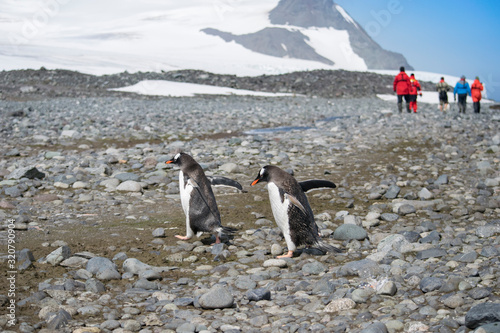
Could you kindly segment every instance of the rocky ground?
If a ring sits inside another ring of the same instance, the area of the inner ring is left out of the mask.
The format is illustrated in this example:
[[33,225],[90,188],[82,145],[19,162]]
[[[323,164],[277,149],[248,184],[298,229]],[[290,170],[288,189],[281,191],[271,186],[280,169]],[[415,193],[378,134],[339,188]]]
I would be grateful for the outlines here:
[[[454,109],[442,114],[435,106],[420,103],[418,114],[397,114],[394,102],[381,101],[363,89],[351,89],[352,94],[326,95],[311,88],[305,96],[276,98],[205,96],[190,98],[156,98],[103,90],[125,83],[65,71],[1,72],[0,184],[1,258],[0,327],[7,332],[461,332],[497,332],[500,321],[500,184],[500,113],[484,103],[482,114],[458,115]],[[335,182],[338,188],[307,193],[324,240],[344,250],[343,254],[327,254],[304,248],[291,259],[274,259],[287,249],[273,218],[265,186],[249,186],[262,165],[274,164],[293,172],[298,180],[321,178]],[[235,236],[216,247],[209,235],[183,242],[172,236],[186,232],[178,193],[177,170],[165,164],[179,148],[194,156],[208,175],[220,175],[240,181],[246,192],[225,188],[214,189],[224,224],[239,229]],[[296,74],[294,80],[272,77],[266,80],[288,87],[311,74]],[[163,73],[167,76],[187,77],[186,73]],[[17,262],[10,262],[14,248]],[[201,79],[212,74],[195,73]],[[15,315],[16,326],[9,325]]]

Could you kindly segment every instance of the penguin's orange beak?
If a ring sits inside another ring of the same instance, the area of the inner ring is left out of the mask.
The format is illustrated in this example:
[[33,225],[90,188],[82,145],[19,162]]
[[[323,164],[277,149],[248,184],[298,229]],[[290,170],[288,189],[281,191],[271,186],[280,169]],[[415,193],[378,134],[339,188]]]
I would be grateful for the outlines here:
[[257,184],[261,179],[259,178],[255,179],[251,184],[251,186],[253,186]]
[[173,161],[171,160],[169,160],[164,163],[168,164],[173,163]]

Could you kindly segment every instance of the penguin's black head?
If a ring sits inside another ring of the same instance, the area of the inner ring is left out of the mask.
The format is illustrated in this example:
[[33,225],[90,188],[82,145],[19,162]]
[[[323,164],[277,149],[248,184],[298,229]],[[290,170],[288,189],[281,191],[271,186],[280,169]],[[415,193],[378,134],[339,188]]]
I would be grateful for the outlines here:
[[251,186],[253,186],[257,184],[258,182],[263,181],[268,182],[269,180],[269,166],[264,166],[266,167],[261,168],[256,178],[251,184]]
[[177,153],[173,158],[165,162],[166,164],[170,164],[172,163],[179,166],[181,165],[183,160],[185,160],[188,155],[184,153],[180,152],[182,153]]

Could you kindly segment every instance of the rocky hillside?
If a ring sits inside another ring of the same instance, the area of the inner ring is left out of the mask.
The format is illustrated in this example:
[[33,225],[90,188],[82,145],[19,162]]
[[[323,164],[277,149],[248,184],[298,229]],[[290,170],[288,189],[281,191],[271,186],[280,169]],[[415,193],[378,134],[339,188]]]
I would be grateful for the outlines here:
[[[294,93],[309,96],[315,96],[329,98],[340,98],[367,97],[382,93],[391,93],[393,77],[388,75],[383,75],[366,72],[353,72],[341,70],[334,71],[320,70],[305,72],[297,72],[279,75],[267,75],[247,77],[240,77],[233,75],[221,75],[194,70],[187,70],[157,73],[130,73],[126,72],[112,75],[95,76],[66,70],[47,70],[42,68],[38,70],[28,70],[6,71],[0,72],[0,99],[9,100],[22,100],[37,99],[45,97],[96,97],[112,95],[118,96],[126,93],[110,91],[107,89],[132,85],[143,80],[164,80],[195,83],[259,91]],[[423,90],[433,90],[435,85],[431,82],[421,82]]]
[[[111,75],[95,76],[64,70],[47,70],[42,68],[38,70],[27,70],[5,71],[0,72],[0,99],[9,100],[22,100],[37,99],[45,97],[98,97],[111,95],[118,96],[126,93],[110,91],[107,89],[132,85],[142,80],[165,80],[221,86],[258,91],[294,93],[309,96],[315,96],[327,98],[340,98],[369,97],[379,93],[392,93],[393,76],[383,75],[367,72],[355,72],[340,70],[333,71],[323,70],[300,72],[278,75],[265,75],[254,77],[240,77],[233,75],[221,75],[195,70],[184,70],[159,73],[147,72],[132,73],[125,72]],[[434,90],[434,84],[430,82],[421,82],[423,90]]]

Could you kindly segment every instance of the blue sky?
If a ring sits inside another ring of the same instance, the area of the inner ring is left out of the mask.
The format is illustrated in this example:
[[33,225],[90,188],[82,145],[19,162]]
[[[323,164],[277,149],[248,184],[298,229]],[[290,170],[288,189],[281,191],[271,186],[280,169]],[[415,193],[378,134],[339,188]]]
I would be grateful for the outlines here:
[[[500,101],[500,0],[439,0],[435,1],[425,0],[333,0],[350,14],[381,47],[388,50],[402,53],[415,70],[433,72],[458,76],[465,75],[470,84],[477,75],[487,85],[488,97]],[[455,81],[448,83],[454,85]]]

